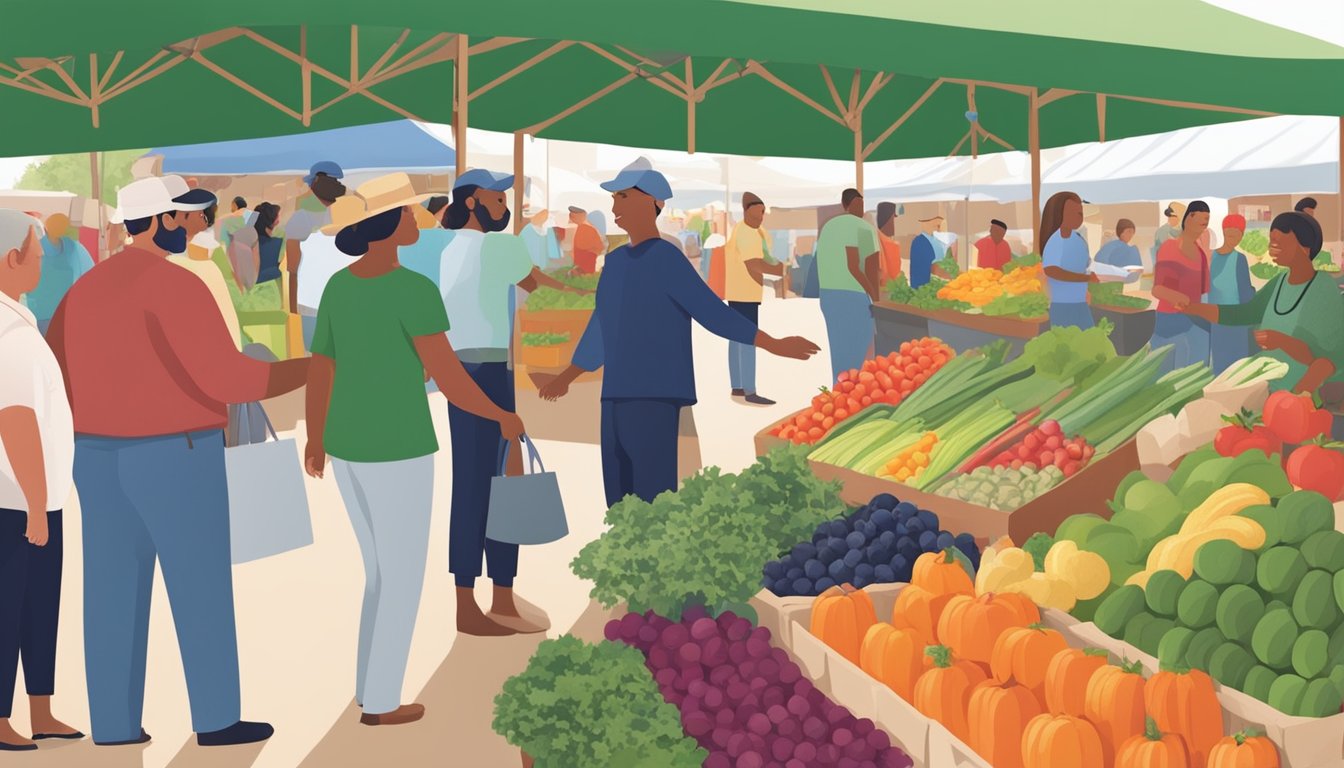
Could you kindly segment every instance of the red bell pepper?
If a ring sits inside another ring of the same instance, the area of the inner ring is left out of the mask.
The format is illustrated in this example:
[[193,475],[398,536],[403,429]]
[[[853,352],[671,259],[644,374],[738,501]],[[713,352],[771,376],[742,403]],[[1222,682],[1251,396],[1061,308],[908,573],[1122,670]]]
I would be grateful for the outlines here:
[[1261,419],[1245,408],[1240,413],[1223,418],[1229,425],[1219,430],[1214,439],[1214,449],[1223,457],[1234,457],[1251,450],[1260,450],[1269,458],[1283,453],[1283,442],[1273,430],[1261,424]]
[[1316,407],[1314,399],[1311,394],[1295,394],[1285,390],[1273,393],[1268,399],[1264,408],[1264,422],[1285,444],[1300,445],[1330,434],[1334,417],[1327,411]]
[[1344,443],[1330,442],[1321,437],[1295,449],[1288,458],[1286,470],[1290,482],[1297,488],[1319,492],[1333,502],[1344,501],[1344,448]]

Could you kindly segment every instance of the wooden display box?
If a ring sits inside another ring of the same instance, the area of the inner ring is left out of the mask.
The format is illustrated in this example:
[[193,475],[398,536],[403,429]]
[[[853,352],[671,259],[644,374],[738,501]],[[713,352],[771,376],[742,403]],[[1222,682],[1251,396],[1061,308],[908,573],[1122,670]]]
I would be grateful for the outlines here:
[[[1096,458],[1075,475],[1014,511],[1001,511],[915,489],[889,479],[875,477],[814,461],[810,462],[814,474],[824,480],[839,480],[842,485],[841,496],[848,504],[863,505],[879,494],[888,493],[936,513],[943,528],[956,533],[968,532],[981,541],[993,541],[1005,534],[1020,544],[1037,531],[1053,535],[1060,523],[1070,515],[1093,512],[1109,520],[1112,514],[1107,501],[1126,475],[1140,468],[1136,443],[1131,440],[1111,453]],[[770,430],[794,417],[790,417],[763,430],[755,436],[757,454],[762,455],[775,447],[789,443],[769,434]]]
[[577,342],[587,326],[592,314],[592,310],[553,310],[531,311],[522,308],[518,314],[518,328],[521,333],[570,333],[571,341]]
[[551,369],[560,369],[567,365],[572,357],[576,345],[573,341],[562,344],[539,346],[522,345],[520,356],[522,364],[530,368]]

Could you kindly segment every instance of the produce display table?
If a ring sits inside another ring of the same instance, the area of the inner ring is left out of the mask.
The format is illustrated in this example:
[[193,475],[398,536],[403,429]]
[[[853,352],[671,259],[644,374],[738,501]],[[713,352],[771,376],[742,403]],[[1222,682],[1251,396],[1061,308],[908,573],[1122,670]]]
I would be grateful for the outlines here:
[[880,302],[872,307],[876,325],[876,353],[881,354],[898,349],[901,343],[925,336],[932,336],[941,340],[958,353],[985,346],[1000,339],[1007,340],[1011,346],[1007,360],[1021,355],[1027,341],[1037,336],[1048,327],[1048,318],[1027,319],[970,314],[949,310],[925,310],[908,305],[891,302]]
[[1156,311],[1152,309],[1132,309],[1113,307],[1104,307],[1093,305],[1091,311],[1095,322],[1099,322],[1104,318],[1109,319],[1117,327],[1110,337],[1119,355],[1126,356],[1134,354],[1151,341],[1155,326]]
[[[522,308],[518,312],[513,341],[516,357],[516,385],[523,388],[536,388],[535,382],[529,374],[534,373],[553,375],[560,373],[568,366],[579,339],[586,328],[592,314],[591,309],[571,310],[558,309],[533,311]],[[522,344],[522,334],[569,334],[569,341],[561,344],[542,346],[526,346]],[[582,374],[577,380],[581,382],[601,380],[601,369],[594,372]]]
[[929,318],[932,313],[909,306],[886,302],[880,302],[871,306],[875,327],[875,355],[886,355],[899,350],[902,343],[929,336]]

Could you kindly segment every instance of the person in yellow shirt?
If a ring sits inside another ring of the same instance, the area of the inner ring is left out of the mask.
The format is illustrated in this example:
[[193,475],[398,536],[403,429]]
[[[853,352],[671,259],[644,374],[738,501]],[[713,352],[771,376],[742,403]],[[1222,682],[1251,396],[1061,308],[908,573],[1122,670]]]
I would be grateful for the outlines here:
[[[756,325],[759,318],[759,309],[763,299],[763,276],[767,274],[783,276],[784,264],[772,259],[768,249],[768,234],[762,227],[766,209],[762,200],[750,191],[742,195],[743,220],[735,226],[725,246],[725,297],[729,306]],[[733,398],[741,397],[748,404],[765,406],[774,405],[773,401],[758,394],[756,388],[755,347],[730,341],[729,350],[729,368]]]
[[211,259],[213,250],[219,246],[212,233],[217,211],[217,201],[214,194],[196,187],[174,201],[205,207],[185,212],[185,249],[181,252],[170,254],[167,260],[188,270],[200,278],[209,290],[231,335],[236,347],[241,349],[241,337],[239,319],[222,272]]

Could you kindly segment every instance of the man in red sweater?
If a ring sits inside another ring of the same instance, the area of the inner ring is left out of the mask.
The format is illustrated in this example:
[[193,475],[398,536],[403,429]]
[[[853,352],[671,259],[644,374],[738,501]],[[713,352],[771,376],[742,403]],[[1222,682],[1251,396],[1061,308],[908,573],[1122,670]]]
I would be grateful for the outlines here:
[[65,375],[76,435],[74,478],[81,502],[84,557],[84,621],[86,670],[94,742],[99,745],[144,743],[150,739],[141,726],[150,603],[156,560],[162,567],[186,675],[193,725],[200,746],[253,743],[270,737],[271,725],[240,721],[240,688],[231,573],[229,517],[223,438],[228,404],[255,401],[297,389],[306,379],[307,359],[267,364],[240,354],[206,286],[190,272],[166,260],[168,254],[186,250],[183,211],[196,209],[184,181],[172,176],[136,181],[120,190],[118,214],[133,242],[124,251],[94,267],[67,294],[54,316],[47,336]]

